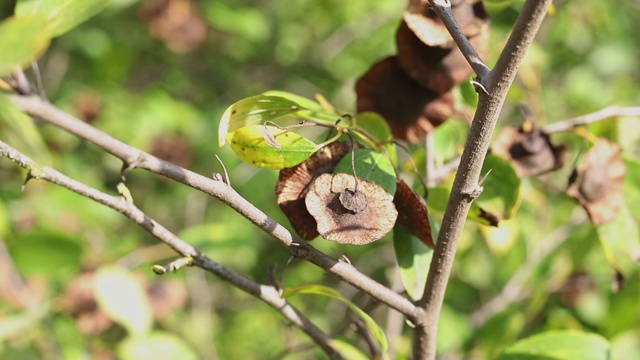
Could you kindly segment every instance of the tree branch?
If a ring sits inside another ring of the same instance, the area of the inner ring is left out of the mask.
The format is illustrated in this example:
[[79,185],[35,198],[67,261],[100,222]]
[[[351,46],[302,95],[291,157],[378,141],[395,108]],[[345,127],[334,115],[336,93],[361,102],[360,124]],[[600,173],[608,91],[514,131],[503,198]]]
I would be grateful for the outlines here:
[[57,126],[68,132],[94,144],[123,161],[127,168],[139,168],[162,175],[206,193],[222,201],[267,233],[282,243],[295,256],[308,261],[333,274],[348,283],[413,319],[423,311],[414,306],[409,300],[363,274],[350,264],[339,261],[321,252],[274,220],[252,204],[224,182],[208,178],[160,159],[131,146],[60,110],[53,105],[33,96],[12,95],[8,97],[21,109],[31,115],[39,118],[43,121]]
[[423,297],[417,304],[425,309],[425,315],[417,321],[414,335],[414,347],[413,354],[415,359],[435,359],[438,322],[446,290],[458,243],[472,202],[481,188],[478,184],[480,173],[498,118],[509,88],[515,77],[520,64],[538,29],[552,0],[527,0],[524,5],[514,27],[514,29],[505,46],[494,69],[486,77],[481,79],[482,84],[487,91],[479,93],[479,102],[455,179],[436,246]]
[[452,11],[450,0],[429,0],[433,9],[440,18],[469,64],[481,81],[485,79],[490,74],[490,70],[473,47],[456,20]]
[[38,165],[29,158],[4,142],[0,141],[0,155],[8,158],[27,170],[29,178],[41,179],[56,184],[111,208],[121,213],[139,225],[154,236],[168,245],[181,255],[193,258],[193,265],[203,268],[244,291],[260,299],[275,309],[291,322],[297,326],[312,338],[314,342],[333,358],[340,358],[340,354],[330,345],[331,339],[312,323],[300,312],[280,296],[279,290],[272,286],[262,285],[217,263],[185,242],[163,226],[152,219],[124,197],[113,196],[90,187],[61,173],[54,169]]
[[640,107],[622,107],[615,105],[613,105],[595,112],[554,123],[544,127],[542,131],[548,134],[566,131],[578,126],[586,125],[611,118],[615,117],[632,116],[640,116]]

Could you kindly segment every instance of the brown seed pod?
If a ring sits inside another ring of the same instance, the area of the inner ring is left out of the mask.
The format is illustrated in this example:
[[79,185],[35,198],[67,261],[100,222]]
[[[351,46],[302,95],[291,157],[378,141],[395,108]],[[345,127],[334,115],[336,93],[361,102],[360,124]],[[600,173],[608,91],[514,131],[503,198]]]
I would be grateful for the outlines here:
[[556,145],[552,143],[548,134],[544,133],[537,129],[532,129],[528,131],[521,128],[517,128],[508,126],[503,128],[497,136],[492,146],[492,152],[509,160],[519,176],[534,176],[558,169],[564,165],[566,156],[566,147],[562,145]]
[[[440,93],[451,90],[454,86],[468,79],[474,72],[456,45],[445,26],[432,9],[427,1],[413,0],[409,5],[403,16],[403,20],[396,34],[399,64],[406,73],[419,84],[427,88]],[[452,12],[461,28],[481,58],[485,58],[488,54],[490,29],[488,15],[481,1],[473,3],[464,0],[452,1]]]
[[454,114],[453,94],[449,92],[439,94],[424,88],[411,79],[399,66],[397,57],[393,56],[382,60],[372,66],[366,74],[358,80],[356,87],[358,112],[372,111],[381,115],[389,124],[395,138],[408,140],[413,143],[417,143],[424,139],[425,135]]
[[308,159],[301,163],[291,168],[286,168],[281,170],[276,187],[276,199],[279,206],[288,218],[296,232],[303,238],[307,240],[311,240],[318,236],[317,225],[315,220],[307,210],[304,198],[310,185],[316,177],[326,173],[332,173],[339,161],[346,155],[352,151],[352,148],[358,149],[362,146],[358,143],[344,142],[334,142],[320,149]]
[[[397,31],[396,36],[396,41],[398,49],[398,60],[401,67],[407,74],[411,78],[419,84],[426,88],[440,93],[451,90],[455,86],[468,79],[474,72],[457,46],[447,47],[430,46],[423,43],[419,37],[410,29],[407,23],[403,21]],[[487,26],[484,31],[476,36],[470,38],[471,43],[482,58],[486,58],[488,50],[490,32]]]
[[398,216],[397,223],[399,224],[411,234],[421,239],[425,245],[431,248],[435,247],[432,236],[430,224],[428,218],[428,211],[425,203],[422,197],[418,196],[402,179],[397,183],[397,187],[393,202],[398,212]]
[[398,214],[393,203],[393,197],[380,186],[373,182],[361,179],[356,179],[353,175],[342,173],[338,174],[324,174],[318,177],[311,185],[305,199],[306,208],[317,222],[317,230],[325,239],[343,244],[362,245],[378,240],[391,231],[396,221]]
[[587,212],[593,224],[597,226],[609,223],[614,220],[620,209],[625,203],[623,191],[623,184],[627,169],[620,155],[621,150],[619,145],[600,139],[587,153],[585,163],[577,169],[567,191],[568,195],[577,200]]

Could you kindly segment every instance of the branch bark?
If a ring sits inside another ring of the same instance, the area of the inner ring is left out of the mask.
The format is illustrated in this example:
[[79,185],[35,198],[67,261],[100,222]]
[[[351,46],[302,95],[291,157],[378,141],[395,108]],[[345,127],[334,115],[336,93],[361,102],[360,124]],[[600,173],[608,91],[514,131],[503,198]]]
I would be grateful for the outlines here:
[[[514,79],[520,64],[537,31],[552,1],[548,0],[526,0],[512,32],[499,58],[495,68],[480,78],[480,84],[485,91],[479,92],[479,102],[455,179],[432,260],[423,298],[418,302],[418,306],[425,309],[424,315],[417,321],[414,336],[413,359],[436,359],[436,341],[439,318],[458,243],[472,202],[482,189],[478,183],[481,170],[500,111],[504,103],[508,90]],[[448,3],[446,0],[430,0],[436,8]],[[445,24],[456,20],[442,18]],[[464,53],[469,50],[461,46],[460,48]],[[465,54],[466,58],[474,54]],[[464,40],[455,38],[457,42]]]
[[194,265],[200,267],[246,292],[260,299],[278,311],[287,319],[303,331],[332,358],[341,358],[340,353],[330,345],[331,338],[313,324],[308,318],[280,296],[279,290],[274,287],[260,284],[214,261],[178,237],[163,226],[152,219],[124,197],[110,195],[88,186],[61,173],[54,169],[39,165],[26,156],[0,140],[0,155],[8,158],[28,171],[28,178],[41,179],[66,188],[74,192],[118,211],[182,255],[194,258]]
[[140,168],[169,178],[199,190],[221,200],[285,246],[294,256],[306,260],[335,275],[341,279],[409,317],[412,320],[423,312],[407,299],[365,275],[348,263],[339,261],[321,252],[271,218],[240,195],[231,187],[222,181],[214,180],[162,160],[131,146],[64,112],[53,105],[33,96],[12,95],[8,97],[21,109],[27,113],[96,145],[124,162],[127,169]]

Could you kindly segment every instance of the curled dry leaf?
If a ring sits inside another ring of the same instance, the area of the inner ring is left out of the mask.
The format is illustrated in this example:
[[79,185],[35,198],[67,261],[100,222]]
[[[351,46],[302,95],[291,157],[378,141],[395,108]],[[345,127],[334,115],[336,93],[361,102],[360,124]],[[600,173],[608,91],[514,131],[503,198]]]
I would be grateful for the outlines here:
[[616,216],[619,210],[624,204],[623,184],[626,173],[626,167],[620,156],[621,151],[620,146],[601,138],[590,150],[586,156],[585,163],[577,169],[572,177],[567,193],[581,204],[585,209],[594,225],[598,226],[611,222]]
[[398,216],[397,221],[406,231],[422,240],[424,244],[431,248],[435,247],[432,236],[431,229],[428,217],[428,211],[424,199],[416,194],[402,179],[397,183],[397,188],[393,202],[398,212]]
[[393,197],[379,185],[373,182],[361,179],[356,179],[353,175],[342,173],[337,174],[324,174],[318,177],[312,184],[305,198],[305,202],[307,209],[317,222],[317,230],[325,239],[343,244],[362,245],[378,240],[391,231],[396,221],[398,214],[393,203]]
[[334,142],[320,149],[316,152],[308,159],[294,167],[282,169],[276,186],[276,197],[278,205],[288,218],[296,232],[303,238],[307,240],[311,240],[318,236],[317,224],[315,220],[307,210],[304,199],[311,184],[318,176],[327,173],[332,173],[339,161],[346,155],[351,152],[352,148],[358,149],[361,146],[357,143],[345,142]]
[[375,64],[356,84],[357,102],[357,112],[373,111],[381,115],[389,124],[395,138],[404,139],[417,143],[424,139],[425,135],[454,114],[454,107],[453,95],[450,91],[440,94],[423,88],[409,77],[399,66],[397,57],[393,56],[382,60]]
[[567,148],[563,145],[554,145],[551,141],[549,135],[537,129],[527,131],[521,128],[509,127],[504,127],[496,138],[492,147],[493,153],[509,160],[517,172],[519,176],[534,176],[538,175],[561,168],[564,164],[566,160]]

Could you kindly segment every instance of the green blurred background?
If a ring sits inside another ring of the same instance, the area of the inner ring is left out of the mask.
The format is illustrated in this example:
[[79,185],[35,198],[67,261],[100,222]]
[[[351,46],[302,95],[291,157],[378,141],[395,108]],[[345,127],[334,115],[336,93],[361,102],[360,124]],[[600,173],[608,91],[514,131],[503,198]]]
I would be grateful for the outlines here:
[[[276,88],[309,97],[320,92],[339,108],[351,112],[355,107],[354,83],[374,62],[395,52],[394,36],[406,2],[397,0],[307,1],[182,0],[164,1],[114,0],[106,10],[55,41],[39,62],[46,93],[52,103],[129,144],[207,176],[222,171],[214,156],[218,154],[226,165],[234,188],[266,213],[289,226],[275,203],[274,187],[278,172],[254,168],[241,162],[229,149],[217,147],[217,124],[224,109],[237,100]],[[0,161],[0,236],[7,248],[0,262],[5,274],[11,274],[11,258],[26,287],[0,286],[0,359],[87,359],[136,358],[135,346],[146,344],[132,336],[132,320],[109,322],[94,301],[91,289],[104,274],[118,274],[109,264],[133,270],[127,278],[147,291],[139,305],[152,313],[155,338],[159,343],[170,345],[178,358],[226,359],[323,358],[302,333],[289,326],[273,309],[200,270],[191,268],[159,278],[150,272],[151,264],[168,262],[174,255],[168,248],[117,213],[59,187],[34,180],[21,191],[25,173],[7,160]],[[599,247],[593,227],[584,220],[583,211],[563,194],[570,168],[543,178],[524,180],[520,209],[499,235],[474,223],[466,228],[442,316],[438,348],[444,359],[489,358],[519,338],[547,329],[579,329],[596,332],[613,341],[615,354],[640,358],[640,284],[636,271],[620,293],[610,291],[612,274]],[[503,112],[501,124],[521,124],[520,103],[528,107],[539,126],[613,105],[640,105],[640,34],[637,30],[640,3],[633,0],[610,2],[588,0],[579,2],[558,1],[526,59]],[[288,251],[222,203],[192,189],[136,169],[127,173],[127,184],[139,208],[220,263],[261,282],[269,282],[268,270],[273,264],[287,287],[316,282],[332,286],[370,312],[391,338],[394,357],[405,358],[410,352],[410,328],[397,316],[311,265],[290,259]],[[114,195],[120,178],[120,161],[53,127],[38,125],[50,153],[49,165],[76,179]],[[366,247],[349,247],[317,240],[312,244],[336,257],[345,254],[360,271],[401,291],[391,239],[387,238]],[[473,326],[471,315],[498,294],[520,265],[535,256],[549,236],[559,236],[558,248],[531,270],[531,277],[522,281],[524,297]],[[307,295],[291,300],[325,331],[365,348],[348,321],[348,311],[342,303]],[[521,1],[492,1],[487,5],[492,18],[492,50],[488,63],[493,64],[517,15]],[[640,155],[638,118],[604,122],[589,129],[621,143],[628,158]],[[444,162],[459,153],[466,125],[456,122],[437,133],[438,159]],[[560,135],[574,151],[571,162],[586,144],[576,135]],[[561,227],[577,216],[580,225]],[[135,294],[122,291],[135,304]],[[17,142],[11,144],[33,156]]]

